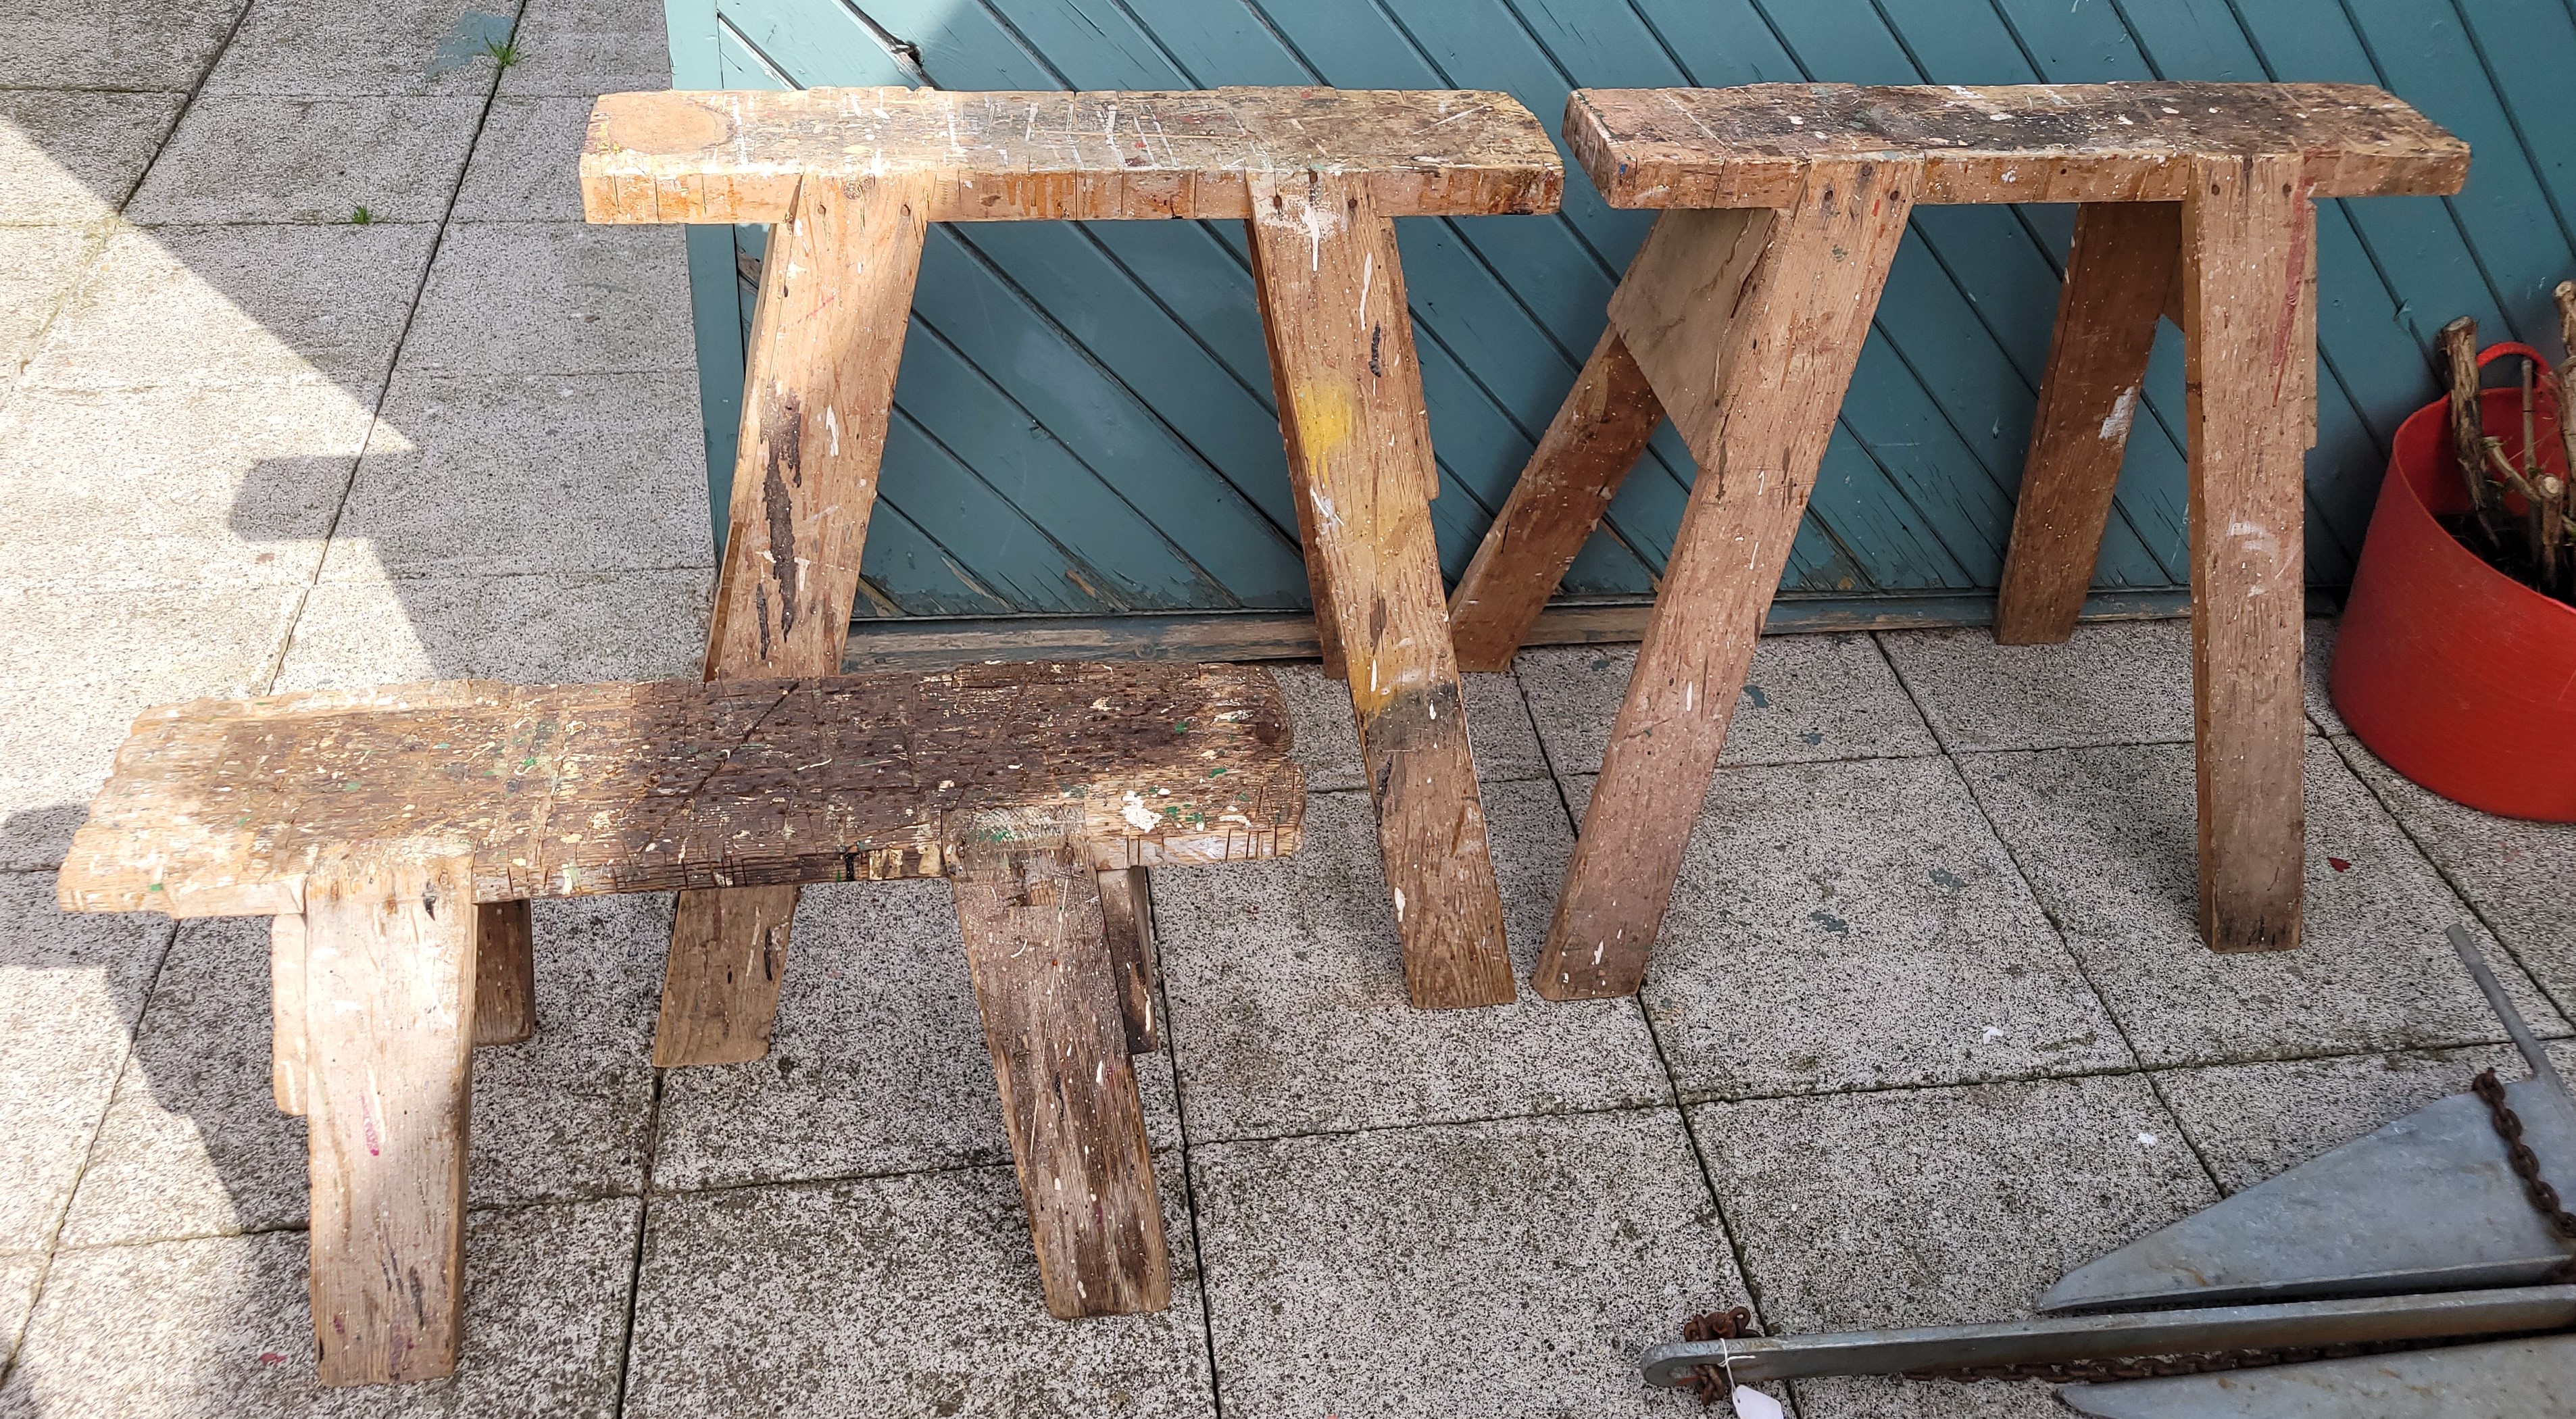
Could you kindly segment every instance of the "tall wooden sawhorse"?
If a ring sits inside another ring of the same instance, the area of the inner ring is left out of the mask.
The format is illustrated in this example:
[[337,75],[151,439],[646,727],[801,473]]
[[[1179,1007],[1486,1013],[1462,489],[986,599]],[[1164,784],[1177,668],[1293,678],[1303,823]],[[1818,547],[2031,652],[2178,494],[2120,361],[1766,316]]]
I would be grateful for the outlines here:
[[2218,950],[2285,949],[2299,943],[2302,868],[2301,741],[2302,463],[2314,436],[2314,198],[2457,191],[2468,149],[2387,94],[2361,86],[2174,84],[1987,88],[1764,85],[1722,90],[1577,90],[1568,101],[1566,137],[1611,205],[1666,209],[1612,297],[1608,327],[1453,599],[1453,634],[1465,667],[1505,665],[1664,413],[1671,416],[1700,467],[1533,984],[1551,999],[1624,995],[1638,988],[1749,662],[1910,209],[1915,203],[2084,203],[2005,580],[2006,638],[2065,639],[2089,579],[2153,327],[2175,281],[2187,341],[2201,930]]
[[[1350,683],[1413,1004],[1430,1009],[1508,1003],[1514,992],[1427,505],[1437,486],[1392,217],[1552,212],[1562,192],[1563,168],[1536,119],[1495,93],[1240,89],[1174,93],[976,93],[894,88],[794,92],[633,93],[598,100],[582,162],[586,215],[593,222],[769,223],[774,228],[751,337],[740,449],[705,672],[709,678],[833,673],[840,669],[919,254],[928,222],[1181,218],[1246,220],[1326,668]],[[692,892],[681,896],[654,1055],[661,1065],[746,1061],[767,1053],[797,889],[783,886]]]

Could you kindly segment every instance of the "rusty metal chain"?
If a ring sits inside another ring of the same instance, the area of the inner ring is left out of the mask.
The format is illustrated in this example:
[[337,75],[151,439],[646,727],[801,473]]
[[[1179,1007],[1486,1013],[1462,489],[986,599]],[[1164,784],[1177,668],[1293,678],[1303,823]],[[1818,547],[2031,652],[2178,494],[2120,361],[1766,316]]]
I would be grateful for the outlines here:
[[[1683,1339],[1692,1343],[1743,1338],[1757,1333],[1748,1309],[1740,1306],[1728,1310],[1707,1312],[1689,1317],[1683,1325]],[[1732,1381],[1721,1365],[1699,1365],[1694,1368],[1687,1389],[1706,1406],[1714,1406],[1721,1398],[1731,1397]]]
[[[2525,1125],[2507,1101],[2507,1092],[2492,1066],[2473,1079],[2472,1092],[2488,1106],[2492,1126],[2506,1145],[2510,1166],[2524,1186],[2526,1197],[2554,1232],[2565,1241],[2576,1242],[2576,1214],[2565,1208],[2556,1189],[2545,1179],[2539,1158],[2523,1139]],[[2572,1255],[2546,1278],[2553,1282],[2576,1281],[2576,1255]]]
[[2032,1380],[2058,1384],[2158,1378],[2359,1356],[2415,1348],[2421,1342],[2377,1342],[2325,1346],[2279,1347],[2184,1354],[2072,1360],[2065,1362],[1931,1368],[1905,1372],[1902,1378],[1967,1382]]

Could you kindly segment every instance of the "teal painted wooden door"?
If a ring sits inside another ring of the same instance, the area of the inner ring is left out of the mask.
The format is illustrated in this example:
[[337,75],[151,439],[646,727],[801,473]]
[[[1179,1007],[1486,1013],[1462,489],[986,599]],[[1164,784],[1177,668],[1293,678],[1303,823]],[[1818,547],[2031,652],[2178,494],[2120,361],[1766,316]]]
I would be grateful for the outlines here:
[[[1640,0],[669,0],[677,86],[746,88],[929,83],[952,89],[1169,89],[1241,84],[1503,89],[1556,127],[1568,88],[1825,80],[1891,84],[2303,79],[2375,83],[2405,97],[2474,146],[2473,176],[2461,196],[2326,204],[2320,213],[2320,436],[2307,468],[2310,581],[2347,582],[2397,422],[2435,394],[2431,336],[2453,315],[2475,315],[2488,338],[2538,339],[2556,327],[2547,291],[2576,265],[2566,212],[2576,197],[2576,112],[2561,83],[2576,72],[2576,19],[2556,0]],[[924,260],[866,563],[869,615],[1088,613],[1304,606],[1306,591],[1242,233],[1228,223],[963,224],[934,229]],[[1896,262],[1786,576],[1784,596],[1955,596],[1995,586],[2052,320],[2072,208],[1921,208]],[[1443,492],[1433,507],[1447,573],[1460,573],[1603,324],[1606,299],[1652,217],[1605,206],[1571,163],[1562,215],[1399,223]],[[2174,588],[2186,570],[2181,341],[2161,333],[2096,577],[2105,589]],[[1573,598],[1647,596],[1666,556],[1694,468],[1667,424],[1565,583]],[[691,249],[719,506],[729,471],[750,294],[735,257],[760,253],[760,231],[696,231]]]

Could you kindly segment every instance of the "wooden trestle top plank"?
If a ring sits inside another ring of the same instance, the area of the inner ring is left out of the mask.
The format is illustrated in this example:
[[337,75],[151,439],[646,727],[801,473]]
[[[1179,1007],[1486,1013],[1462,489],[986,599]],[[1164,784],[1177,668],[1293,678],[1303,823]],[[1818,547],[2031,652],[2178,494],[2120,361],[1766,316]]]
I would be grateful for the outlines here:
[[57,895],[65,911],[160,911],[178,917],[299,912],[305,875],[324,848],[366,839],[454,839],[474,850],[477,901],[728,886],[941,875],[974,814],[1076,806],[1097,865],[1188,864],[1282,855],[1297,848],[1305,796],[1284,699],[1266,671],[1228,665],[987,664],[936,674],[897,672],[796,680],[525,686],[473,681],[178,704],[139,716],[62,867]]
[[1395,91],[1235,87],[1185,92],[982,92],[895,88],[637,92],[602,96],[592,111],[581,163],[585,214],[594,223],[773,223],[784,219],[800,178],[925,170],[933,175],[928,221],[1166,218],[1248,218],[1247,175],[1304,171],[1362,177],[1379,211],[1394,216],[1539,213],[1556,211],[1563,188],[1562,164],[1538,119],[1506,94],[1477,91]]
[[1808,162],[1924,158],[1920,203],[2180,201],[2196,157],[2298,153],[2315,197],[2453,193],[2466,181],[2469,147],[2385,91],[2359,84],[2154,82],[2077,85],[1863,87],[1843,84],[1765,84],[1719,89],[1577,89],[1569,97],[1563,134],[1610,205],[1631,208],[1787,207],[1793,203]]

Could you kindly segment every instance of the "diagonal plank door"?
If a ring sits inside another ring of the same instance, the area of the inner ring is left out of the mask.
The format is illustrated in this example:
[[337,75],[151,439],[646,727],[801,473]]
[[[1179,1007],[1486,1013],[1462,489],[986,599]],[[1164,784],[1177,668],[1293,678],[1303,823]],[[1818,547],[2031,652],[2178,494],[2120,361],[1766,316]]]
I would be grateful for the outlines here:
[[1338,645],[1353,700],[1412,1002],[1423,1009],[1509,1003],[1516,995],[1464,715],[1429,507],[1437,480],[1393,227],[1363,186],[1311,171],[1254,175],[1251,244],[1285,440],[1329,644]]
[[[926,222],[915,176],[805,178],[773,236],[752,336],[730,525],[704,666],[707,679],[836,675],[845,648]],[[762,886],[681,893],[653,1053],[657,1066],[745,1061],[768,1051],[797,889]]]

